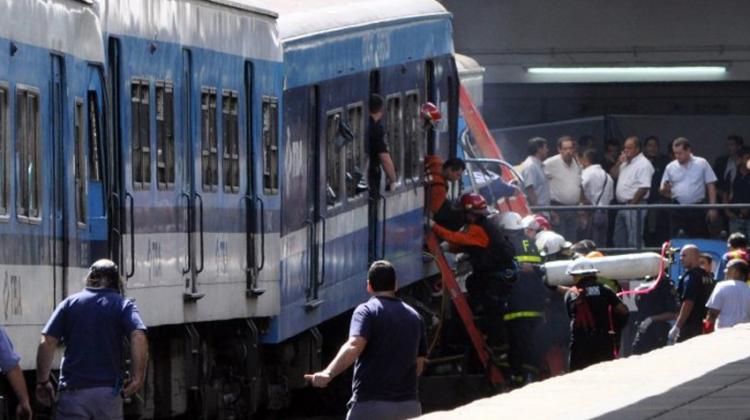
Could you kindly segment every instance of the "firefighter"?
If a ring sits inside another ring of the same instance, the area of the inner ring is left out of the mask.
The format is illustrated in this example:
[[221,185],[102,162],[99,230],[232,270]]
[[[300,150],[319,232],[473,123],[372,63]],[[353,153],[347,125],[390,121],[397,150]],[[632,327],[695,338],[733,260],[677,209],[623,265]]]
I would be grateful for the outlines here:
[[636,322],[637,328],[632,347],[632,353],[637,355],[646,353],[658,348],[664,347],[667,343],[667,337],[670,327],[669,322],[675,320],[677,316],[678,301],[675,286],[665,270],[662,278],[658,280],[658,284],[654,285],[655,280],[649,279],[635,289],[636,293],[635,302],[638,309]]
[[510,291],[507,310],[503,317],[508,335],[509,357],[512,378],[515,384],[522,385],[539,378],[542,357],[544,352],[544,314],[548,292],[543,282],[542,273],[542,259],[533,241],[525,236],[521,216],[514,212],[505,212],[498,216],[500,226],[514,248],[516,261],[520,269],[517,280]]
[[444,162],[439,156],[433,155],[429,155],[425,157],[426,186],[428,199],[427,201],[428,209],[431,212],[436,223],[449,229],[455,231],[460,229],[464,223],[463,210],[448,198],[449,183],[454,183],[460,179],[466,167],[465,162],[459,158],[451,158]]
[[516,277],[513,247],[504,236],[502,230],[489,217],[492,213],[483,196],[477,193],[466,193],[461,198],[461,205],[467,223],[458,231],[453,231],[430,220],[430,225],[435,234],[448,242],[452,252],[466,252],[473,270],[466,283],[470,303],[474,312],[481,315],[482,329],[488,337],[490,345],[496,347],[504,344],[505,335],[502,323],[502,316],[511,287]]
[[597,275],[598,271],[590,260],[586,258],[580,258],[570,262],[565,274],[572,276],[575,283],[565,295],[565,304],[570,320],[570,370],[575,371],[600,362],[614,359],[616,353],[615,332],[622,329],[626,324],[629,313],[628,309],[622,301],[610,290],[597,282]]

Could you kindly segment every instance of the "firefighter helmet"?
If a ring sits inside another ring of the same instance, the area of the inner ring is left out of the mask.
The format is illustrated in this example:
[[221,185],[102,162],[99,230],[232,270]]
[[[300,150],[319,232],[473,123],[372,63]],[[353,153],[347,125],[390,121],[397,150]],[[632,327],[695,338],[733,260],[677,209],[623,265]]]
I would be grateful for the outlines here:
[[476,214],[486,215],[490,213],[485,198],[480,194],[473,192],[464,194],[461,198],[461,205],[464,211],[469,212]]
[[551,256],[557,254],[566,249],[571,247],[573,245],[568,241],[566,241],[564,237],[552,231],[541,231],[536,237],[535,244],[540,252],[543,256]]
[[537,231],[541,230],[540,226],[536,219],[534,215],[528,215],[524,217],[523,217],[521,221],[522,228],[527,229],[531,229]]
[[566,273],[568,275],[574,276],[578,276],[593,275],[599,272],[595,267],[593,263],[590,259],[586,258],[579,258],[574,260],[567,266]]
[[435,129],[442,119],[442,115],[440,111],[435,104],[430,102],[426,102],[421,106],[420,111],[421,116],[425,122],[425,124],[430,126]]
[[499,218],[499,223],[502,228],[508,230],[519,230],[523,229],[522,218],[518,213],[514,212],[503,212]]

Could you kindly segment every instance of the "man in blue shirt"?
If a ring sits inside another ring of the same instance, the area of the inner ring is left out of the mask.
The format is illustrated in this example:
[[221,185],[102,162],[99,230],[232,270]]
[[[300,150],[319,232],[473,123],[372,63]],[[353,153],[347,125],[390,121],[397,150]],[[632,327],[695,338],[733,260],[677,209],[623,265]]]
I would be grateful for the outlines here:
[[26,384],[22,370],[19,365],[20,357],[14,350],[12,343],[4,330],[0,327],[0,369],[6,376],[17,397],[18,401],[16,412],[17,418],[22,419],[30,419],[32,414]]
[[304,376],[316,387],[326,387],[333,378],[355,363],[350,405],[347,420],[366,419],[404,419],[421,416],[421,406],[418,400],[418,377],[422,372],[426,355],[426,343],[423,319],[414,309],[396,297],[396,279],[395,270],[389,262],[380,260],[373,263],[368,272],[368,291],[373,298],[355,308],[350,325],[350,338],[340,349],[338,353],[325,370]]
[[[146,328],[133,302],[124,298],[120,293],[120,280],[117,266],[110,260],[103,259],[95,262],[90,268],[83,291],[70,296],[60,303],[42,331],[42,338],[37,355],[37,398],[42,404],[51,405],[55,392],[49,380],[52,359],[59,342],[64,343],[66,347],[61,367],[56,419],[123,419],[122,396],[129,397],[139,390],[144,383],[147,355]],[[133,376],[129,382],[124,383],[122,342],[125,337],[130,337]]]

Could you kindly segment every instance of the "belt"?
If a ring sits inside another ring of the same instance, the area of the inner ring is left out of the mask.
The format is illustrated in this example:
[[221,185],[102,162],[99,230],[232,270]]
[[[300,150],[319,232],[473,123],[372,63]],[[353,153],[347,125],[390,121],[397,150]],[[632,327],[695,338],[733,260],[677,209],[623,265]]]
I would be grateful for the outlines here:
[[508,321],[516,319],[527,318],[539,318],[544,317],[542,313],[538,311],[519,311],[515,312],[512,312],[504,315],[503,318],[504,321]]

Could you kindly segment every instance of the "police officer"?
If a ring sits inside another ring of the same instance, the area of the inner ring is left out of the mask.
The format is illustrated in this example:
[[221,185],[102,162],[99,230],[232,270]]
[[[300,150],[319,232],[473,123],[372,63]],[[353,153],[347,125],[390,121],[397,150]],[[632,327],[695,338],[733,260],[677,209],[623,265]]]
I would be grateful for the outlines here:
[[503,233],[514,247],[516,263],[521,267],[518,277],[510,292],[507,311],[503,317],[508,334],[509,348],[509,360],[511,368],[512,378],[516,384],[525,384],[538,378],[543,354],[544,314],[548,292],[543,282],[541,265],[542,259],[533,241],[527,238],[524,233],[521,216],[514,212],[504,212],[498,216],[499,223],[503,229]]
[[482,323],[484,331],[488,336],[491,345],[500,345],[504,339],[502,316],[510,289],[515,279],[515,267],[513,247],[504,236],[500,227],[487,217],[492,214],[483,196],[477,193],[466,193],[461,198],[461,203],[467,222],[460,231],[452,231],[430,220],[433,232],[439,237],[447,241],[454,252],[466,252],[473,271],[466,284],[469,298],[475,312],[483,312]]
[[[146,328],[134,303],[124,298],[120,293],[121,287],[117,265],[110,260],[102,259],[91,265],[86,280],[86,288],[82,291],[69,296],[59,304],[42,331],[42,336],[37,355],[37,378],[36,397],[43,405],[50,406],[55,399],[55,391],[50,381],[50,371],[55,350],[60,342],[66,343],[59,381],[56,416],[56,420],[75,419],[123,419],[122,397],[129,397],[137,392],[144,384],[148,350],[145,332]],[[132,375],[129,381],[125,380],[123,369],[123,342],[126,337],[130,340],[132,367]]]
[[565,304],[570,320],[570,370],[575,371],[600,362],[614,359],[615,345],[614,333],[625,325],[629,314],[628,309],[622,301],[610,290],[597,282],[597,271],[590,259],[580,258],[569,263],[566,273],[574,278],[575,285],[568,290],[565,296]]
[[[32,412],[25,379],[19,363],[21,359],[19,355],[14,351],[13,345],[10,339],[2,328],[0,328],[0,370],[6,377],[18,400],[16,411],[16,415],[18,419],[30,419],[32,416]],[[5,414],[0,412],[0,418]]]
[[705,306],[711,294],[714,284],[713,278],[704,270],[700,266],[700,252],[697,246],[693,244],[685,244],[680,251],[680,261],[686,271],[678,280],[677,289],[679,298],[681,303],[675,324],[669,332],[668,337],[669,342],[684,341],[701,334],[703,330],[703,323],[707,310]]
[[[677,296],[675,288],[670,278],[663,274],[663,278],[654,286],[655,280],[645,282],[635,289],[636,293],[635,300],[638,309],[637,316],[637,329],[632,348],[632,354],[643,354],[667,345],[667,334],[670,328],[668,321],[674,320],[677,315]],[[653,288],[653,289],[645,293],[640,292]]]

